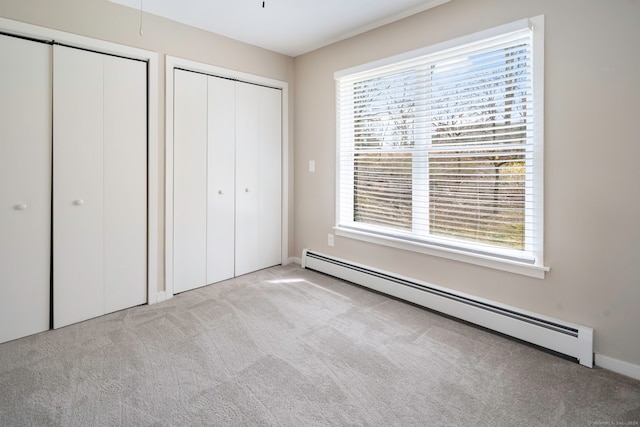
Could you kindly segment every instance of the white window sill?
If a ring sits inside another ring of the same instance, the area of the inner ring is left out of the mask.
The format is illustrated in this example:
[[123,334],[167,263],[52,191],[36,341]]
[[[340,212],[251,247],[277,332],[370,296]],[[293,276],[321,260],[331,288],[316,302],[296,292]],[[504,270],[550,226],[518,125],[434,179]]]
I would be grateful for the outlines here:
[[450,248],[445,248],[424,243],[413,242],[398,238],[371,233],[363,231],[338,227],[334,227],[335,234],[339,236],[359,240],[391,247],[425,254],[481,266],[540,279],[545,279],[545,273],[551,269],[543,265],[532,264],[511,259],[507,259]]

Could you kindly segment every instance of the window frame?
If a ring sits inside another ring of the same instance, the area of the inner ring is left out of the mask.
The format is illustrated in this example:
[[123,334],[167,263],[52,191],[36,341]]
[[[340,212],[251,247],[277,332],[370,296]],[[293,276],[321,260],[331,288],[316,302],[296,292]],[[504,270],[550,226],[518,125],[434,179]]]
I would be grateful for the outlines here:
[[532,238],[535,243],[532,261],[512,256],[511,251],[494,248],[489,252],[476,250],[473,244],[465,244],[462,240],[453,245],[445,241],[439,242],[437,238],[426,241],[410,237],[412,233],[391,232],[387,229],[369,224],[357,224],[341,225],[340,218],[341,206],[340,194],[341,156],[340,99],[339,95],[340,87],[336,84],[336,205],[334,233],[339,236],[425,254],[537,278],[544,279],[549,267],[545,266],[543,257],[544,239],[543,219],[544,206],[543,187],[544,155],[543,148],[544,126],[544,15],[523,19],[476,33],[347,69],[335,73],[336,82],[340,79],[352,75],[374,70],[378,68],[409,60],[466,44],[527,28],[532,29],[532,74],[534,85],[533,89],[535,121],[533,125],[533,155],[534,217],[536,221]]

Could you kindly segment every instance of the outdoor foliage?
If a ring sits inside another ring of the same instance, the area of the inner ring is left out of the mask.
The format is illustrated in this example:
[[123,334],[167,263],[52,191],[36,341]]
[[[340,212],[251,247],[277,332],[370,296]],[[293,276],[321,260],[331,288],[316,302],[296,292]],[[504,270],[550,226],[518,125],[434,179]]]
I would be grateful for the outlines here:
[[529,77],[521,59],[526,53],[525,47],[517,46],[468,58],[466,66],[435,63],[423,70],[411,69],[357,83],[354,89],[355,120],[354,173],[354,221],[427,235],[439,236],[519,249],[524,249],[527,173],[527,137],[528,127],[527,100]]

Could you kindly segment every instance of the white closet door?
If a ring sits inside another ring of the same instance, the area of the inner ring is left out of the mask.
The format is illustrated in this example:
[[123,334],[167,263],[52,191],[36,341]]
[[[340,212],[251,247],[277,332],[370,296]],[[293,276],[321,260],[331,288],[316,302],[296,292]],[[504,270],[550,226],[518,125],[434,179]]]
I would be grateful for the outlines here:
[[54,46],[54,66],[53,219],[53,278],[54,328],[60,327],[146,302],[146,140],[146,66],[142,62],[59,46]]
[[103,59],[100,54],[54,45],[54,122],[53,217],[54,221],[53,238],[54,327],[59,327],[104,314],[103,190]]
[[282,189],[281,185],[282,179],[281,153],[282,141],[282,125],[281,90],[260,87],[260,103],[261,107],[260,122],[260,133],[261,137],[260,148],[260,204],[259,213],[260,231],[259,240],[261,268],[281,264],[282,260],[281,242],[282,238],[281,228],[282,220]]
[[281,231],[281,117],[280,90],[244,83],[237,83],[236,126],[236,267],[236,275],[241,275],[280,263]]
[[235,82],[226,79],[208,76],[208,170],[207,199],[208,203],[207,214],[207,284],[213,283],[234,277],[235,215]]
[[109,56],[104,56],[104,251],[104,308],[107,313],[142,304],[147,301],[147,167],[147,120],[146,63],[138,61]]
[[237,83],[236,92],[236,211],[236,226],[235,275],[242,275],[260,269],[258,240],[260,232],[258,219],[259,215],[260,199],[259,192],[260,180],[260,104],[256,96],[259,90],[259,86],[243,83]]
[[174,294],[203,286],[207,284],[207,147],[207,76],[201,74],[179,70],[174,70],[174,222],[173,264],[174,270]]
[[50,211],[51,177],[51,46],[7,36],[0,36],[0,55],[4,64],[0,69],[0,158],[0,343],[49,329],[50,281]]

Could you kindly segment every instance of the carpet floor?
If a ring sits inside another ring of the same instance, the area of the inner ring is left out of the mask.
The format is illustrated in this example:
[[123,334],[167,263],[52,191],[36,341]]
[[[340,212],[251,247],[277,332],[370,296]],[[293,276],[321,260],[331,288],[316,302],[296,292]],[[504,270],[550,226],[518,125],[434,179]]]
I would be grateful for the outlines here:
[[294,265],[275,267],[185,293],[159,304],[136,307],[56,330],[49,331],[0,345],[0,425],[5,426],[397,426],[539,426],[637,425],[640,420],[640,382],[599,368],[590,369],[520,342]]

